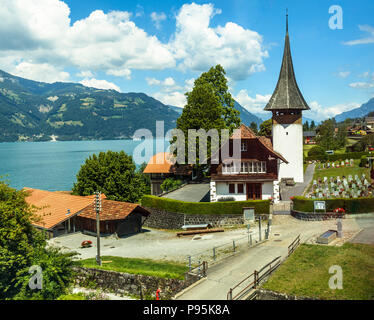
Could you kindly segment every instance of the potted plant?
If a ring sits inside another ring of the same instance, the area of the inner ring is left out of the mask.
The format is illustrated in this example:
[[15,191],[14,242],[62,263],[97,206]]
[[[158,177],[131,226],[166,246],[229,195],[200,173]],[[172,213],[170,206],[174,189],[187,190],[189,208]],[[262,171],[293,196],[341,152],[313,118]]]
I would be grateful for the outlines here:
[[92,246],[92,241],[88,240],[86,240],[82,242],[81,245],[82,248],[87,248]]

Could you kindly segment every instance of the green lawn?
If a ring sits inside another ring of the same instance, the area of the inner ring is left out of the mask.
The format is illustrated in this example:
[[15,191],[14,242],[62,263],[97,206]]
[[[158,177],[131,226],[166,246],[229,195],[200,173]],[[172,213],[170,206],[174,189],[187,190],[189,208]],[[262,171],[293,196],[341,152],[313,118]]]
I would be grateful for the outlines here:
[[[319,245],[310,245],[302,244],[270,278],[263,286],[263,288],[274,291],[294,295],[316,297],[321,299],[350,300],[356,300],[360,299],[369,300],[374,300],[374,245],[354,244],[347,243],[340,247]],[[328,283],[332,274],[329,274],[329,268],[334,265],[339,265],[343,271],[343,289],[330,289]]]
[[159,277],[163,278],[180,279],[184,279],[184,274],[188,269],[186,265],[181,263],[172,262],[164,261],[158,261],[149,259],[127,258],[118,257],[112,256],[102,256],[102,266],[98,266],[95,258],[80,260],[79,262],[82,267],[94,268],[128,273],[145,275]]
[[370,173],[368,168],[359,167],[360,160],[354,160],[354,167],[344,167],[325,169],[319,170],[317,169],[318,165],[316,167],[315,172],[313,178],[315,180],[322,179],[325,177],[329,178],[330,177],[344,176],[348,177],[348,175],[352,175],[353,177],[357,174],[360,178],[362,174],[365,174],[368,178],[370,177]]

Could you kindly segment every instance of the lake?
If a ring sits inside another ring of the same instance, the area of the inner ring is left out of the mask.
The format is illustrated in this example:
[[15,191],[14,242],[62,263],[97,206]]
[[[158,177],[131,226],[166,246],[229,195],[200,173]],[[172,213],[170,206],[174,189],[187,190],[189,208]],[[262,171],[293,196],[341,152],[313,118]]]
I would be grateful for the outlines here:
[[[76,175],[84,161],[90,155],[104,151],[124,151],[128,154],[132,155],[135,148],[142,141],[126,140],[104,140],[100,141],[69,141],[47,142],[26,142],[0,143],[0,177],[4,180],[9,181],[10,186],[14,188],[21,189],[27,187],[53,191],[60,190],[71,190],[76,179]],[[153,139],[153,152],[156,152],[156,139]],[[170,144],[165,140],[165,148]]]

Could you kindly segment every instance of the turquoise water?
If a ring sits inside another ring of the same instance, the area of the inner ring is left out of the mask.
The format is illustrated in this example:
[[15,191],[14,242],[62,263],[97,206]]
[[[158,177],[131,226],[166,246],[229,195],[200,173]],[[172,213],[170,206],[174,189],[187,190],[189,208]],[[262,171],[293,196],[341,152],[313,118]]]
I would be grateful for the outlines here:
[[[71,190],[76,179],[76,175],[87,157],[92,154],[107,150],[118,151],[123,150],[128,154],[132,155],[135,148],[142,141],[124,140],[105,140],[103,141],[81,141],[47,142],[30,142],[0,143],[0,177],[9,182],[10,186],[19,189],[27,187],[53,191],[60,190]],[[154,153],[156,150],[156,140],[155,139],[153,145]],[[165,148],[169,143],[165,141]]]

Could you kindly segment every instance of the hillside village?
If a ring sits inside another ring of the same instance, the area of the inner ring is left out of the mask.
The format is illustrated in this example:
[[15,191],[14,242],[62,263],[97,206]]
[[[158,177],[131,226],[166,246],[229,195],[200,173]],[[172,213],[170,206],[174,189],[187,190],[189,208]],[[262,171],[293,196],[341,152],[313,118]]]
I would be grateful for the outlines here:
[[[209,165],[179,164],[173,162],[174,153],[155,154],[137,172],[131,157],[123,153],[111,152],[88,158],[81,168],[73,191],[48,191],[25,187],[22,191],[16,191],[1,183],[0,200],[17,198],[21,206],[32,206],[31,224],[45,240],[46,247],[57,247],[65,254],[79,253],[65,264],[77,274],[66,273],[58,298],[50,292],[48,297],[63,299],[171,299],[187,300],[314,299],[374,299],[374,287],[372,270],[374,214],[373,120],[369,115],[363,122],[343,127],[329,120],[305,132],[301,114],[309,108],[298,86],[293,65],[287,19],[284,51],[278,81],[271,98],[265,107],[272,119],[258,126],[242,122],[235,111],[231,111],[236,129],[218,151],[218,163]],[[326,276],[320,269],[343,262],[339,255],[342,251],[345,256],[344,281],[354,281],[359,290],[326,290]],[[195,82],[195,91],[210,87],[205,83],[199,87],[199,81],[206,81],[213,72],[224,77],[221,66],[215,66]],[[194,113],[192,108],[185,108],[176,123],[182,129],[184,120],[193,121]],[[226,143],[231,151],[237,143],[240,147],[240,158],[234,158],[221,152]],[[25,287],[18,293],[23,298],[31,298],[34,293]],[[362,273],[359,279],[348,272],[353,269]],[[307,274],[314,274],[321,282],[311,281]],[[194,96],[192,90],[188,103],[192,103]],[[298,271],[292,270],[292,265],[298,266]],[[239,285],[247,278],[245,286]]]

